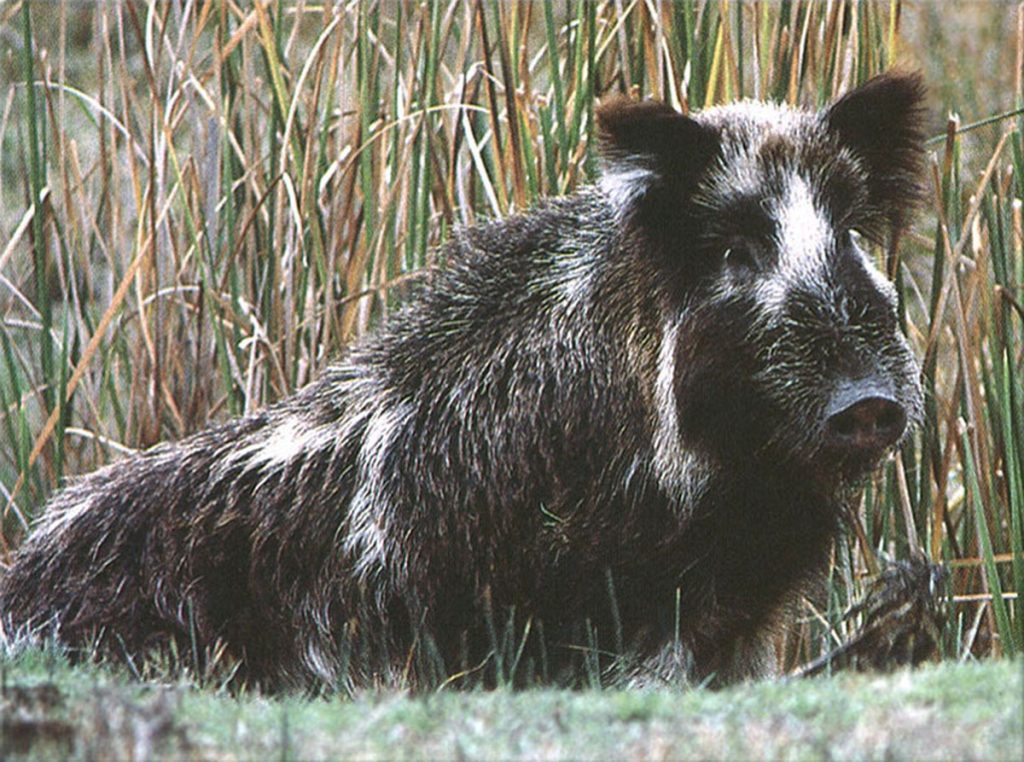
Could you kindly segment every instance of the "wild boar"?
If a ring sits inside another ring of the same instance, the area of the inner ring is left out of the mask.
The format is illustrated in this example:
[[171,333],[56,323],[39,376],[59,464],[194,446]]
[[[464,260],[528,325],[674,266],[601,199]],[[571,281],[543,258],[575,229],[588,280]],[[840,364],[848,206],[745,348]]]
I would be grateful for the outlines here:
[[825,570],[845,499],[903,438],[922,405],[917,366],[899,325],[895,290],[857,241],[881,242],[905,228],[921,194],[923,85],[914,73],[881,74],[820,112],[746,101],[685,116],[661,103],[611,100],[596,111],[604,172],[596,184],[504,220],[458,232],[439,254],[444,264],[407,306],[354,346],[312,386],[260,412],[115,462],[59,491],[0,581],[0,607],[8,633],[29,630],[107,655],[135,657],[173,644],[181,654],[218,647],[240,663],[240,679],[268,690],[317,690],[378,683],[430,684],[500,659],[503,632],[544,676],[564,676],[580,653],[618,650],[617,673],[633,682],[739,680],[773,672],[771,637],[799,595]]

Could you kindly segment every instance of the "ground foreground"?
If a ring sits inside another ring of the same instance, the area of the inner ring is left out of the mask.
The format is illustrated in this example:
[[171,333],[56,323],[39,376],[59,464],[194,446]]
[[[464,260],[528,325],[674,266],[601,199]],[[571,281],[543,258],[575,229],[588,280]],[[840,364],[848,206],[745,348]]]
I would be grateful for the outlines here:
[[209,689],[141,684],[95,668],[70,668],[58,657],[34,651],[3,663],[0,703],[0,758],[175,759],[446,759],[591,759],[941,759],[1018,760],[1024,758],[1024,663],[1007,661],[960,665],[948,664],[885,676],[844,675],[789,683],[766,683],[719,691],[554,691],[447,693],[417,697],[395,694],[369,694],[353,700],[273,700],[256,696],[230,697]]

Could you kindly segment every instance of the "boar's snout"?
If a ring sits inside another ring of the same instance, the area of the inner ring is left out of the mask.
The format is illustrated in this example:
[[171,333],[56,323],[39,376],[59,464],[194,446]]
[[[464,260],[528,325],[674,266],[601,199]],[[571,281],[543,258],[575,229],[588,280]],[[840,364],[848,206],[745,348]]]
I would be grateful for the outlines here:
[[827,447],[840,457],[862,460],[876,459],[900,440],[907,426],[908,413],[889,389],[877,379],[870,377],[844,382],[837,388],[826,410],[825,434]]

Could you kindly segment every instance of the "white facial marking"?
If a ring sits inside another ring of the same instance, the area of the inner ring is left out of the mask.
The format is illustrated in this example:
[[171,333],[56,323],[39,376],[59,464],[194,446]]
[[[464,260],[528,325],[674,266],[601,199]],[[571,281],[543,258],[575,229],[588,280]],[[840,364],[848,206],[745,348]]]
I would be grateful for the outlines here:
[[758,281],[756,288],[758,302],[771,311],[781,310],[791,289],[798,284],[802,288],[826,290],[825,277],[828,267],[827,258],[832,246],[835,230],[827,215],[816,205],[812,191],[806,180],[795,173],[790,179],[784,196],[768,207],[777,225],[778,265]]
[[779,227],[779,269],[790,279],[802,281],[819,278],[826,265],[826,256],[835,233],[834,228],[824,213],[816,206],[811,189],[803,178],[794,175],[788,187],[788,191],[777,211],[777,219]]

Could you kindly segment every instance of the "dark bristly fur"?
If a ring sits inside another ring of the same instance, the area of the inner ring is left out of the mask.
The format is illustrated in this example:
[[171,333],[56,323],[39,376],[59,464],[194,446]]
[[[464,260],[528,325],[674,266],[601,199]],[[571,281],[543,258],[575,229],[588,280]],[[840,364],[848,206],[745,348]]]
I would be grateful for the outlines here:
[[772,672],[771,633],[794,600],[824,569],[844,499],[897,441],[920,407],[916,366],[897,326],[894,293],[856,244],[854,230],[874,240],[903,225],[920,194],[922,85],[918,76],[895,73],[878,77],[820,113],[747,102],[686,117],[661,104],[609,102],[598,113],[605,165],[601,183],[507,220],[458,233],[442,252],[446,265],[411,303],[300,394],[256,414],[136,455],[72,482],[54,500],[0,582],[0,610],[7,633],[50,633],[71,646],[94,644],[102,655],[133,656],[176,644],[179,654],[221,646],[241,664],[240,678],[269,690],[400,682],[425,685],[502,655],[502,637],[553,680],[584,650],[623,645],[617,674],[635,682],[742,679]]

